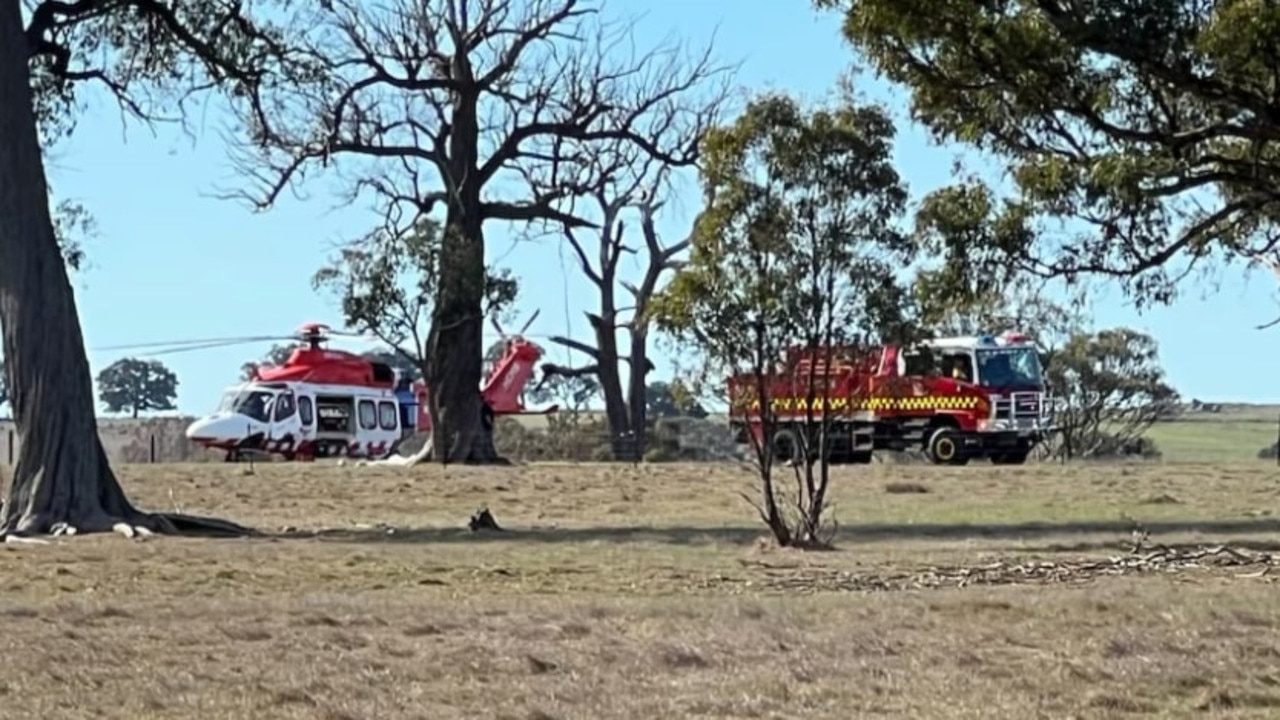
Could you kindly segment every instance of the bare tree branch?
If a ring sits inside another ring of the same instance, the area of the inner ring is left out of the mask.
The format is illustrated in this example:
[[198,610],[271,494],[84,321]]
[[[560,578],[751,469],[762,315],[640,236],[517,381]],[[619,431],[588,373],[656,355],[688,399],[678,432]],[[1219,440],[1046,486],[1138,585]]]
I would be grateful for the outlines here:
[[[356,177],[379,176],[379,182],[365,181],[360,187],[403,209],[416,204],[414,216],[478,193],[475,209],[482,219],[524,223],[544,222],[566,227],[596,227],[596,222],[574,212],[572,200],[590,189],[574,181],[597,145],[632,146],[642,154],[676,167],[690,166],[697,157],[696,133],[667,133],[666,128],[706,125],[702,108],[685,100],[707,83],[724,79],[731,68],[713,63],[710,47],[686,61],[679,45],[659,47],[647,53],[624,52],[632,27],[598,20],[598,10],[579,0],[485,0],[467,3],[458,0],[396,1],[373,8],[354,0],[335,0],[294,20],[293,52],[315,59],[322,69],[307,81],[287,87],[272,86],[238,104],[241,142],[233,156],[249,186],[221,193],[264,209],[272,205],[285,189],[303,184],[308,168],[351,161]],[[500,197],[494,181],[534,176],[540,180],[524,197]],[[423,193],[418,183],[423,181],[442,190]],[[391,161],[396,177],[376,169]],[[265,117],[254,110],[258,106],[275,110]]]

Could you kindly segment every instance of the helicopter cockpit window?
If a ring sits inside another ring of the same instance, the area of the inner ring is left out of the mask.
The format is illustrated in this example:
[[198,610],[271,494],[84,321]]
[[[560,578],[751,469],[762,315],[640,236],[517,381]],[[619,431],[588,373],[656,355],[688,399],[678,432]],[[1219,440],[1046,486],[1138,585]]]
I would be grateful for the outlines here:
[[291,418],[296,411],[295,398],[291,392],[285,392],[280,395],[276,401],[274,408],[274,421],[282,421]]
[[271,401],[275,397],[274,393],[263,391],[246,391],[239,394],[234,403],[232,410],[236,413],[261,422],[269,422]]

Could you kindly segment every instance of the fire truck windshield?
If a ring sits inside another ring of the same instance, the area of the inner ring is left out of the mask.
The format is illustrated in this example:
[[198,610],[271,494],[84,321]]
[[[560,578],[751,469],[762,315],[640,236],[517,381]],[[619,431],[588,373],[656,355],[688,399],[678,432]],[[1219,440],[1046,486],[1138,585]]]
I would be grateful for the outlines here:
[[982,385],[995,387],[1016,386],[1042,386],[1043,380],[1038,355],[1035,349],[1030,347],[1017,348],[980,348],[976,350],[978,365],[978,380]]

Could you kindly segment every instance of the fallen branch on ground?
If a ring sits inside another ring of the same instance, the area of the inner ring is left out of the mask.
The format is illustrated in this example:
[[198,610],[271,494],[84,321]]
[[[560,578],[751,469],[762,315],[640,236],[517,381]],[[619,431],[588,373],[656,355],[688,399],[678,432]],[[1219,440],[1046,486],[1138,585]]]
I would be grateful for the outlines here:
[[1251,572],[1235,575],[1244,578],[1261,578],[1271,573],[1280,563],[1280,556],[1221,545],[1190,548],[1162,547],[1150,552],[1136,552],[1098,560],[1072,560],[1017,563],[999,562],[975,566],[943,566],[910,572],[890,574],[867,574],[845,571],[810,569],[799,572],[770,569],[763,579],[743,579],[758,588],[807,592],[828,591],[874,592],[1006,585],[1042,585],[1066,583],[1087,583],[1099,578],[1140,574],[1171,573],[1210,568],[1250,568]]

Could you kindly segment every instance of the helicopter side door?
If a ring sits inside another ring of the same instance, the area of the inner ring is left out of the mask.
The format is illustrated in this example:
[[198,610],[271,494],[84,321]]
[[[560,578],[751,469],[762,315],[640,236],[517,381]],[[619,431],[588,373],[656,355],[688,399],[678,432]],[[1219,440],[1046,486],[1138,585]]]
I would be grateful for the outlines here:
[[280,443],[281,449],[288,453],[292,452],[303,438],[304,430],[301,415],[298,408],[298,399],[292,390],[285,390],[276,397],[274,404],[271,427],[271,438]]
[[399,406],[394,397],[362,397],[357,400],[356,425],[358,429],[350,453],[353,456],[380,458],[390,451],[401,437],[400,416]]

